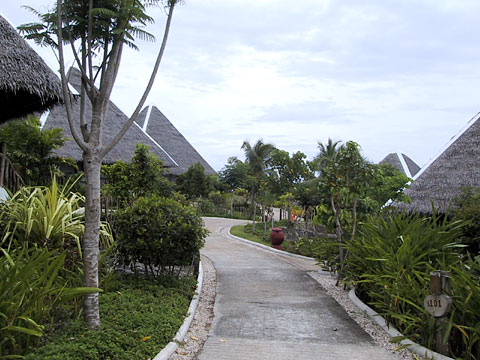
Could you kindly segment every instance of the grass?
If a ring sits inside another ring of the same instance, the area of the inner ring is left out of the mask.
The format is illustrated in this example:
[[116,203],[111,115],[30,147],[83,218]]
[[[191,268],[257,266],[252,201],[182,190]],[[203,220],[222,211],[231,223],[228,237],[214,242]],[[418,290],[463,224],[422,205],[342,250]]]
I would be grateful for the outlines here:
[[164,277],[153,280],[131,275],[121,275],[116,280],[111,289],[100,296],[100,307],[101,325],[98,331],[86,330],[86,326],[83,320],[72,320],[63,327],[56,330],[49,338],[46,344],[34,350],[24,358],[28,360],[84,360],[111,359],[119,360],[142,359],[151,359],[167,345],[173,338],[176,332],[183,322],[196,286],[196,280],[193,276],[185,278]]
[[258,227],[258,223],[256,229],[257,234],[253,234],[251,228],[251,224],[247,225],[237,225],[232,227],[230,231],[232,235],[236,236],[258,243],[265,245],[270,245],[269,235],[272,228],[267,228],[267,234],[265,238],[263,235],[263,225],[261,222]]

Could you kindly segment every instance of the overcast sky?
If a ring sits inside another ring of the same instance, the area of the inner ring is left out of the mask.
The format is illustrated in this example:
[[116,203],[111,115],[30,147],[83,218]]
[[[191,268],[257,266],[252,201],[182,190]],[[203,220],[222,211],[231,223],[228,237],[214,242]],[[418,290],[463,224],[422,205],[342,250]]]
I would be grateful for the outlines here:
[[[421,166],[437,155],[448,141],[480,110],[480,27],[478,23],[480,4],[477,0],[186,0],[175,11],[168,45],[156,82],[147,103],[156,105],[216,170],[220,170],[231,156],[243,157],[241,146],[244,140],[255,142],[260,138],[288,152],[303,151],[310,159],[318,152],[317,143],[331,139],[358,142],[369,161],[378,162],[389,153],[399,151],[405,153]],[[127,115],[131,114],[148,80],[162,36],[165,17],[163,10],[154,8],[150,13],[156,18],[156,24],[146,29],[157,36],[157,43],[139,42],[140,52],[126,50],[112,99]],[[44,12],[53,0],[15,0],[1,3],[0,11],[14,26],[38,20],[35,15],[20,7],[26,4]],[[51,50],[34,47],[54,70],[58,68]]]

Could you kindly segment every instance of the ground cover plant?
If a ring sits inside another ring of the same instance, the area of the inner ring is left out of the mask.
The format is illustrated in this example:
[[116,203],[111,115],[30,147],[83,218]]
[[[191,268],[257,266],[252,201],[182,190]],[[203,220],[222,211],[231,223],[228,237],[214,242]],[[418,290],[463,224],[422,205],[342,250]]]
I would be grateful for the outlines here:
[[102,319],[102,323],[98,331],[86,330],[83,320],[79,319],[70,322],[64,327],[58,329],[51,335],[47,344],[29,353],[24,359],[67,360],[86,360],[111,359],[120,360],[143,359],[151,359],[171,341],[187,313],[189,304],[194,293],[196,285],[195,276],[185,277],[163,276],[156,278],[154,282],[150,277],[138,276],[131,274],[122,274],[114,281],[110,289],[101,295],[100,312]]

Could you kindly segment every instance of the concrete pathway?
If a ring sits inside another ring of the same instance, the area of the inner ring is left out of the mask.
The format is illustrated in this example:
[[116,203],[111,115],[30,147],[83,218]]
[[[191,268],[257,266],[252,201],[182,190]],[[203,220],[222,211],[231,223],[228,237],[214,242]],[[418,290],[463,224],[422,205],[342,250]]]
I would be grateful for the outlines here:
[[326,292],[323,288],[308,275],[307,271],[316,268],[313,262],[279,255],[244,243],[228,236],[228,227],[242,222],[237,220],[206,218],[204,223],[211,232],[202,253],[212,260],[217,271],[217,295],[214,310],[214,320],[204,348],[198,357],[199,360],[262,359],[293,359],[297,360],[320,359],[332,360],[337,359],[400,359],[395,355],[374,344],[370,338]]

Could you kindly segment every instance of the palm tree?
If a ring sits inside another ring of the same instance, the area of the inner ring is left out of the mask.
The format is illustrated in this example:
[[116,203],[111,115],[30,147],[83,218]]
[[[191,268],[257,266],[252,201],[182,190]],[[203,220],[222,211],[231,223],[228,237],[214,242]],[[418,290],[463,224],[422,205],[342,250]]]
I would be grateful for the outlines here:
[[253,179],[251,191],[252,202],[253,206],[253,224],[252,231],[254,235],[256,233],[255,229],[256,207],[255,199],[259,184],[261,179],[264,175],[271,157],[271,152],[275,149],[274,145],[270,144],[265,144],[261,138],[254,144],[253,148],[248,141],[244,141],[244,142],[241,148],[244,150],[246,159],[245,161],[249,166],[250,170],[250,174]]
[[326,145],[322,143],[318,142],[319,153],[313,160],[316,166],[316,171],[322,172],[328,164],[335,160],[339,151],[344,145],[340,145],[337,149],[337,147],[342,141],[334,141],[329,138]]

